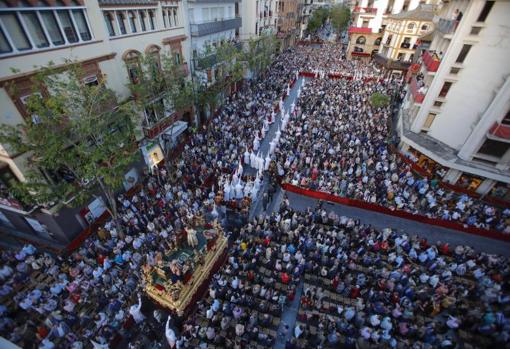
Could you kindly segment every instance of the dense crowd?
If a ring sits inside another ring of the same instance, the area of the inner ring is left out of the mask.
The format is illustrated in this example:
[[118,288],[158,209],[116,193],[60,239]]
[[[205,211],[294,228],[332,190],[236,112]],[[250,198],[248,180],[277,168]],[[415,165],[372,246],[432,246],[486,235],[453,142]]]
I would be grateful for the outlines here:
[[[389,108],[374,109],[366,102],[374,91],[390,94],[398,90],[398,82],[383,80],[363,83],[362,77],[377,77],[377,68],[357,62],[346,62],[338,45],[327,45],[320,49],[310,47],[287,50],[278,57],[261,78],[249,83],[231,97],[206,127],[189,136],[189,142],[169,171],[164,167],[144,176],[139,190],[118,197],[119,219],[110,220],[71,254],[55,256],[28,245],[17,251],[1,251],[0,259],[0,335],[25,348],[108,348],[108,344],[120,337],[129,342],[133,333],[125,323],[135,322],[142,329],[150,314],[143,313],[141,275],[142,265],[155,265],[196,216],[207,222],[224,219],[226,205],[246,209],[257,197],[261,179],[242,174],[244,153],[254,151],[256,135],[272,117],[280,98],[300,69],[346,74],[354,80],[315,79],[307,84],[274,156],[290,182],[298,185],[435,216],[451,212],[451,219],[494,228],[508,212],[485,207],[469,198],[442,192],[426,180],[415,177],[387,148]],[[384,304],[376,313],[383,317],[395,292],[399,294],[400,310],[437,307],[432,299],[418,296],[417,285],[428,284],[439,292],[437,301],[451,296],[461,306],[463,297],[484,297],[477,305],[483,315],[450,313],[459,323],[497,340],[507,340],[506,282],[507,264],[499,257],[475,254],[468,248],[455,249],[450,260],[439,256],[438,249],[403,237],[393,232],[377,232],[353,222],[338,222],[338,217],[317,210],[303,215],[289,210],[285,201],[282,210],[266,219],[262,217],[244,227],[233,242],[227,265],[212,281],[208,298],[199,306],[199,312],[179,330],[166,323],[166,340],[180,347],[203,347],[209,344],[237,348],[255,342],[267,348],[274,342],[282,308],[294,298],[297,286],[304,272],[321,274],[345,286],[337,292],[359,298],[367,312],[371,302]],[[361,334],[378,332],[382,336],[372,341],[380,342],[383,334],[375,324],[367,331],[354,316],[347,321],[347,330],[335,323],[337,333],[357,337],[351,326],[360,325]],[[454,284],[450,273],[473,275],[478,282],[469,288]],[[374,270],[367,273],[352,296],[356,266],[373,265]],[[315,304],[318,290],[312,287],[305,291],[304,307]],[[397,268],[398,276],[376,257],[380,250],[388,252],[387,261]],[[388,320],[392,325],[391,337],[400,338],[396,330],[404,316]],[[374,275],[385,280],[382,288],[369,292]],[[233,192],[224,193],[225,183],[234,183]],[[307,337],[308,328],[290,329]],[[323,227],[325,216],[336,224]],[[433,327],[433,340],[440,340]],[[377,266],[383,268],[379,274],[375,274]],[[164,316],[157,319],[164,326]]]
[[377,92],[390,96],[399,94],[400,82],[389,79],[380,79],[369,81],[358,80],[318,78],[308,81],[300,97],[297,108],[297,115],[290,123],[280,142],[281,144],[276,154],[276,159],[286,172],[286,179],[294,185],[339,195],[431,217],[454,221],[471,226],[510,233],[510,209],[499,209],[464,194],[460,194],[442,188],[437,180],[420,177],[412,172],[411,168],[395,153],[390,150],[391,136],[388,125],[391,118],[391,106],[375,108],[371,105],[370,97]]

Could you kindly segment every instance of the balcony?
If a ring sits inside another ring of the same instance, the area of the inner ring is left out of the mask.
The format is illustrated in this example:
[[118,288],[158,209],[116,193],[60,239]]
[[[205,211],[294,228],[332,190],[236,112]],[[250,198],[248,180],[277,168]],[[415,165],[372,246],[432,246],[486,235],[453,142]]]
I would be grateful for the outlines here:
[[377,8],[369,7],[365,7],[355,6],[353,12],[364,13],[370,13],[375,14],[377,12]]
[[442,18],[439,18],[438,22],[437,23],[437,30],[443,34],[445,35],[449,35],[454,33],[456,29],[458,24],[458,20],[450,20]]
[[236,29],[240,28],[242,24],[242,21],[240,17],[235,18],[202,23],[196,24],[191,24],[191,36],[195,37],[199,37],[229,30]]
[[496,122],[489,130],[488,132],[489,134],[489,138],[496,138],[496,140],[499,140],[505,142],[510,142],[510,125],[508,124],[500,123]]
[[410,83],[410,91],[412,95],[415,102],[416,103],[421,104],[423,101],[425,97],[425,96],[423,93],[419,92],[419,88],[417,82],[416,77],[413,76]]
[[432,53],[428,51],[424,51],[422,57],[424,65],[428,72],[437,72],[438,69],[440,64],[440,60],[438,56],[434,53]]
[[406,49],[410,49],[410,43],[407,43],[405,42],[401,44],[400,47],[401,48]]
[[372,33],[372,29],[371,28],[363,27],[350,27],[348,31],[350,35],[351,34],[356,33],[364,34],[368,34]]

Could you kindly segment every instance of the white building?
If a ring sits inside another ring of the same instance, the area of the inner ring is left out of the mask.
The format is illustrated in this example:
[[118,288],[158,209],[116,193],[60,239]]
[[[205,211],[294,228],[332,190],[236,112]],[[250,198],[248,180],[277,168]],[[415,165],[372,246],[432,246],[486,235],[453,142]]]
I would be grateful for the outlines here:
[[[352,2],[353,6],[352,10],[353,18],[349,32],[349,45],[347,51],[348,58],[357,57],[363,57],[368,58],[378,51],[384,29],[386,25],[385,20],[388,16],[415,9],[420,4],[420,0],[357,0],[356,2]],[[427,3],[429,1],[421,1]]]
[[242,27],[241,38],[243,41],[258,37],[263,34],[277,35],[277,0],[247,0],[242,1],[241,10],[243,22]]
[[[115,91],[120,101],[130,98],[129,82],[137,79],[138,60],[142,54],[153,54],[168,53],[174,57],[176,64],[182,65],[182,70],[187,71],[187,21],[183,11],[183,2],[175,0],[154,1],[150,0],[99,0],[49,1],[1,1],[0,16],[0,122],[4,124],[17,125],[32,117],[26,110],[24,102],[33,91],[30,79],[38,72],[36,66],[48,65],[51,61],[58,66],[64,66],[65,60],[72,60],[80,63],[87,76],[83,79],[88,84],[94,84],[100,79],[106,79],[107,86]],[[14,200],[9,190],[16,182],[25,180],[27,153],[14,153],[0,145],[0,231],[22,239],[35,241],[41,244],[61,247],[69,242],[88,225],[87,219],[96,217],[102,213],[93,202],[81,209],[25,208]],[[143,124],[144,115],[139,116],[146,138],[157,139],[161,133],[172,127],[172,121],[184,117],[177,112],[158,116],[156,123]]]
[[240,15],[240,0],[188,0],[188,15],[190,30],[190,43],[193,56],[196,56],[208,46],[213,46],[223,41],[233,40],[239,37],[242,23]]
[[510,201],[510,100],[510,36],[507,29],[510,11],[510,1],[456,0],[444,4],[435,19],[436,31],[429,50],[421,56],[422,65],[419,74],[412,76],[399,121],[402,149],[411,151],[444,169],[443,181],[487,195],[494,195]]

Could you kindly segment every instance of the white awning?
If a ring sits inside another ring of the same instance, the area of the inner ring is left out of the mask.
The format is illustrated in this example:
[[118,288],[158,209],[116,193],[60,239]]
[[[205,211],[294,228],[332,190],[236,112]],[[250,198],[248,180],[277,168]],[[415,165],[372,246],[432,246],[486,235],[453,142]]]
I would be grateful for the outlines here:
[[188,123],[184,121],[180,120],[179,120],[175,122],[174,121],[173,125],[168,128],[165,132],[165,134],[171,136],[174,140],[185,131],[188,127]]

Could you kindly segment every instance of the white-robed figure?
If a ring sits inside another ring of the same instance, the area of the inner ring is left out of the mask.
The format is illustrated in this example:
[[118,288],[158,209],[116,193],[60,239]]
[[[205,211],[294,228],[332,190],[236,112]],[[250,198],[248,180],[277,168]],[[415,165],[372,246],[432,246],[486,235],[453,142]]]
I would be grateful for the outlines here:
[[276,142],[274,138],[269,144],[269,154],[272,155],[276,147]]
[[145,317],[142,313],[141,310],[142,303],[141,301],[141,297],[142,296],[138,295],[138,304],[135,304],[130,307],[129,312],[137,324],[138,324],[144,321]]
[[166,323],[165,330],[165,335],[168,343],[171,349],[174,349],[176,346],[176,337],[175,333],[171,327],[170,326],[170,322],[171,316],[169,315]]
[[229,200],[231,200],[235,199],[235,186],[231,184],[230,183],[229,192]]
[[294,102],[292,102],[290,108],[290,113],[292,114],[294,111],[296,106]]
[[290,96],[291,91],[290,84],[288,84],[287,87],[287,96]]
[[261,181],[260,179],[261,175],[261,171],[260,170],[257,174],[256,179],[255,177],[254,184],[252,190],[252,199],[255,199],[260,189],[261,185]]
[[281,131],[279,126],[275,134],[275,137],[276,143],[279,143],[281,135]]
[[281,98],[280,97],[279,106],[280,111],[282,111],[284,107],[283,99]]
[[256,156],[254,152],[252,151],[250,154],[250,166],[254,168],[256,168]]
[[262,171],[264,167],[264,160],[261,155],[260,157],[259,155],[258,160],[258,165],[257,169],[260,171]]
[[264,132],[267,132],[268,128],[269,130],[269,125],[268,118],[264,118],[263,122],[263,126]]
[[244,197],[250,197],[250,194],[253,187],[253,181],[249,181],[245,184],[244,189]]
[[260,141],[258,137],[258,135],[256,135],[253,142],[253,148],[255,151],[259,151],[258,150],[260,146]]
[[198,241],[197,234],[196,230],[195,230],[191,228],[185,228],[186,233],[187,237],[187,241],[189,246],[193,248],[197,246],[198,245]]
[[230,195],[231,190],[231,186],[228,180],[226,180],[223,188],[224,192],[224,200],[227,201],[231,200],[233,198]]
[[271,159],[269,155],[267,155],[265,159],[264,170],[266,171],[268,170],[270,165]]
[[239,200],[243,198],[243,186],[240,182],[235,185],[235,198]]
[[245,156],[243,158],[244,164],[249,166],[250,164],[250,154],[247,149],[246,150],[243,155]]

